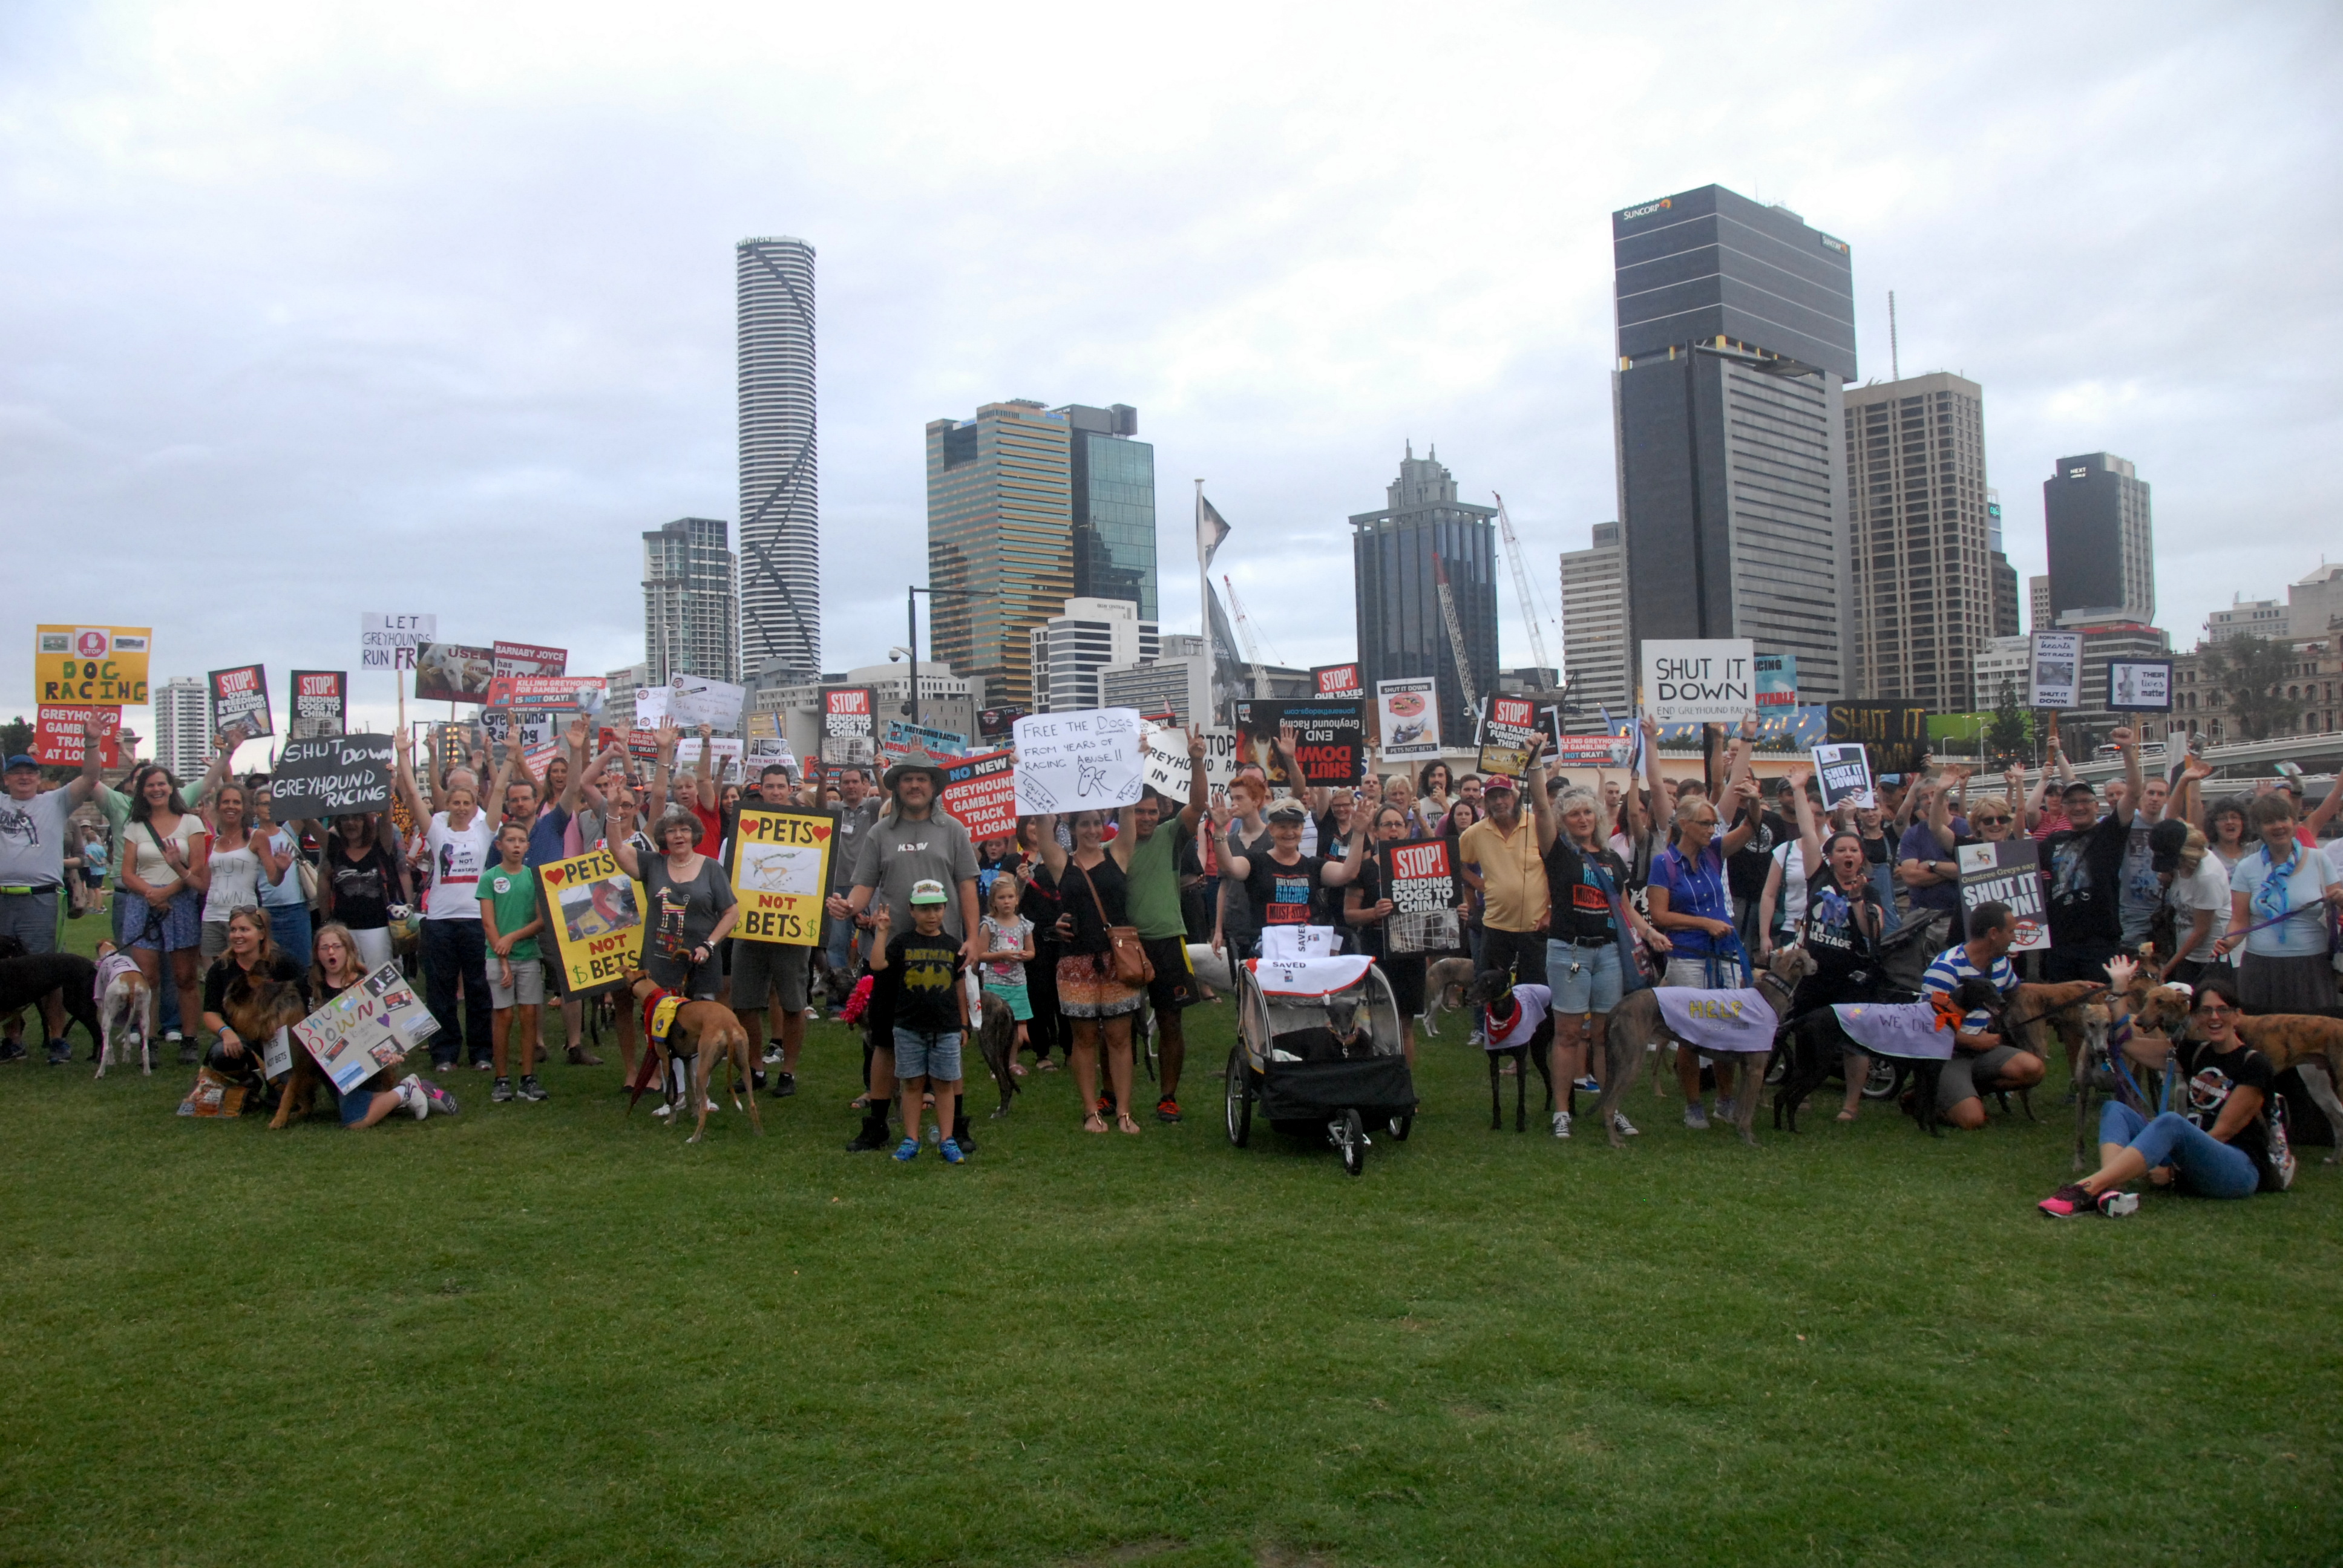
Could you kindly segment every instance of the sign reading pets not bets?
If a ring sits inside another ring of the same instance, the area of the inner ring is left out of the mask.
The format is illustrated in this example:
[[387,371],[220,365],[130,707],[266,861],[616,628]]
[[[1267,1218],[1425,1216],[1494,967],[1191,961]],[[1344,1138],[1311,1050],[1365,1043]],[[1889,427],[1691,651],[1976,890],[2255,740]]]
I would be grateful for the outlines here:
[[118,706],[136,706],[148,703],[148,670],[151,632],[149,628],[41,625],[36,628],[35,699],[38,704]]
[[640,884],[627,875],[607,848],[544,864],[538,871],[545,923],[568,994],[584,996],[621,987],[628,970],[639,967],[642,952],[645,897]]
[[838,820],[836,812],[743,804],[734,837],[733,891],[741,913],[732,933],[734,940],[810,947],[820,943]]

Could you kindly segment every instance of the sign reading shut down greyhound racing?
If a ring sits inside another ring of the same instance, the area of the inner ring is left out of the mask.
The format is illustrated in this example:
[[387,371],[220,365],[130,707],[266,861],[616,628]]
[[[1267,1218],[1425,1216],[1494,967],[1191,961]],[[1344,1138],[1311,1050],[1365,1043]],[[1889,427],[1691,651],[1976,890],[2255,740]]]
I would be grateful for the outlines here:
[[1754,643],[1749,639],[1654,639],[1640,643],[1644,705],[1661,724],[1716,722],[1735,726],[1757,704]]

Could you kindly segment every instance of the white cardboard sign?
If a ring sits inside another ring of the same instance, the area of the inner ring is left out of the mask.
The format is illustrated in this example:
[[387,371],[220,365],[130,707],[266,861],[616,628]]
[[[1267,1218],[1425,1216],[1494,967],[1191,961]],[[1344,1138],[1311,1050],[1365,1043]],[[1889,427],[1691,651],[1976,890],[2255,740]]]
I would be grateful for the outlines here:
[[1111,809],[1141,799],[1147,763],[1140,713],[1131,709],[1101,709],[1025,716],[1015,722],[1017,809],[1021,815],[1069,814],[1086,809]]
[[1644,705],[1662,725],[1714,722],[1735,726],[1756,704],[1754,642],[1745,638],[1645,640],[1640,644]]

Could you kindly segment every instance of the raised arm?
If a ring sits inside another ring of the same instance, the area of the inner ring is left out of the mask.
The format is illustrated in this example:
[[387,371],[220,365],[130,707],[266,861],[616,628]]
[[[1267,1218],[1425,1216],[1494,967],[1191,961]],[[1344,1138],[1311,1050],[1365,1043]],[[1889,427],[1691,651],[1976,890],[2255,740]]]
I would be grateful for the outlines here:
[[1557,835],[1557,818],[1547,789],[1548,769],[1543,755],[1547,738],[1541,732],[1534,738],[1529,748],[1525,770],[1525,786],[1529,791],[1536,839],[1541,855],[1550,851]]
[[2117,819],[2128,826],[2134,819],[2144,793],[2144,779],[2135,730],[2128,728],[2117,728],[2110,732],[2110,739],[2120,749],[2125,763],[2126,791],[2115,812]]
[[1119,809],[1116,814],[1118,829],[1112,840],[1106,846],[1107,851],[1121,869],[1128,870],[1137,840],[1135,826],[1135,805],[1127,805]]
[[1056,814],[1047,814],[1039,818],[1038,844],[1044,865],[1051,870],[1053,879],[1062,878],[1069,859],[1065,848],[1058,841],[1057,829],[1060,819]]
[[1645,715],[1640,720],[1644,744],[1645,771],[1648,789],[1650,830],[1659,843],[1665,844],[1672,828],[1674,807],[1664,788],[1658,745],[1660,728],[1654,717]]
[[1191,777],[1188,802],[1179,813],[1179,823],[1192,835],[1197,833],[1209,806],[1209,772],[1206,739],[1202,725],[1190,727],[1188,751]]
[[1338,862],[1330,860],[1323,865],[1321,871],[1322,884],[1331,887],[1345,886],[1355,879],[1363,862],[1366,842],[1370,829],[1370,814],[1363,810],[1354,810],[1353,828],[1349,837],[1344,859]]
[[1807,786],[1813,776],[1811,769],[1795,769],[1790,776],[1802,862],[1805,875],[1810,880],[1819,876],[1824,862],[1820,828],[1813,803],[1808,797]]
[[411,819],[418,827],[417,839],[421,838],[420,827],[429,822],[431,814],[425,807],[418,789],[413,768],[413,749],[411,736],[403,729],[393,737],[396,768],[394,791],[406,801]]
[[712,768],[712,727],[703,724],[699,727],[700,751],[694,763],[695,798],[703,811],[713,812],[717,809],[718,786]]

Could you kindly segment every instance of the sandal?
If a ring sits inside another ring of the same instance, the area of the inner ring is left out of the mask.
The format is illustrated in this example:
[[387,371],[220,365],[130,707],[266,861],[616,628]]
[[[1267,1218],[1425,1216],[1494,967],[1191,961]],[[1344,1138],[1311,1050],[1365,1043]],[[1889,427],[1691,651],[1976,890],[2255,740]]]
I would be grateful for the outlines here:
[[1130,1135],[1139,1135],[1141,1130],[1132,1118],[1126,1114],[1118,1113],[1118,1131]]
[[1835,1120],[1842,1123],[1850,1123],[1856,1120],[1856,1112],[1852,1110],[1843,1109],[1836,1113]]
[[1085,1117],[1081,1130],[1088,1133],[1103,1134],[1108,1131],[1104,1121],[1094,1112]]
[[1056,1061],[1052,1059],[1045,1057],[1040,1060],[1037,1065],[1037,1070],[1045,1072],[1052,1072],[1060,1070]]
[[1011,1068],[1013,1075],[1021,1078],[1027,1075],[1028,1070],[1021,1062],[1011,1061]]

